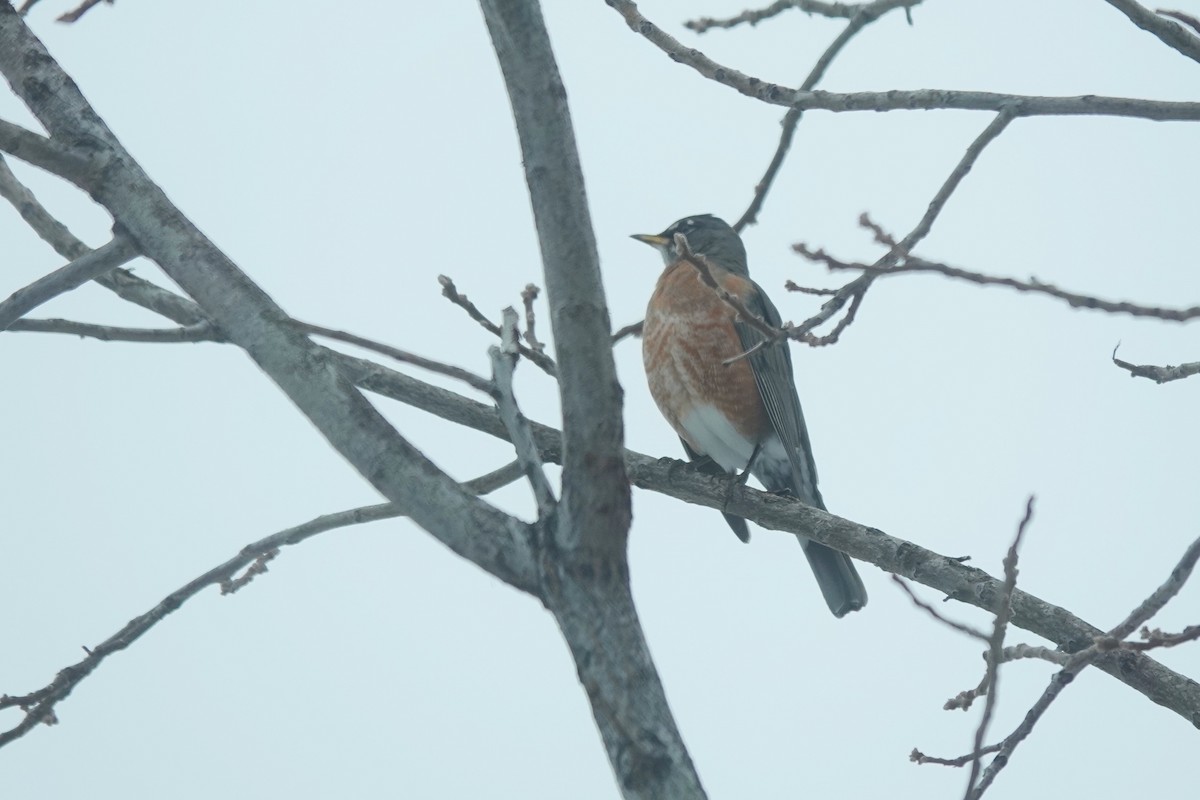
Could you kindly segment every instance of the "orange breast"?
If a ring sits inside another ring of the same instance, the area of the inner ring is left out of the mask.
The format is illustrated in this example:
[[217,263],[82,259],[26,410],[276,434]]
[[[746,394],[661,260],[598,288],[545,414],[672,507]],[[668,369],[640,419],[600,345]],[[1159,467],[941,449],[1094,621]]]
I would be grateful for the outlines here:
[[[710,405],[719,410],[739,433],[754,441],[760,440],[769,426],[749,361],[743,358],[727,366],[723,362],[744,352],[733,324],[736,312],[709,287],[704,285],[695,266],[685,262],[676,262],[665,269],[658,282],[647,309],[643,332],[643,357],[650,391],[662,413],[674,428],[694,449],[703,452],[684,432],[679,421],[698,405]],[[744,294],[751,285],[738,276],[714,268],[716,279],[732,294]]]

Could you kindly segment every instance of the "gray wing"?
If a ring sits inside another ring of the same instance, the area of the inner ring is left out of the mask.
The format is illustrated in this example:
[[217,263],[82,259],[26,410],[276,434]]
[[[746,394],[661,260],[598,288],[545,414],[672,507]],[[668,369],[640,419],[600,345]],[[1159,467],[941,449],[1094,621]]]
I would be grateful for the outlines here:
[[[816,467],[808,434],[795,386],[790,349],[787,342],[780,342],[760,349],[748,357],[753,371],[757,386],[771,424],[786,449],[790,470],[784,472],[782,463],[773,471],[770,463],[763,463],[766,453],[759,457],[759,469],[754,472],[772,492],[788,489],[799,499],[824,510],[825,506],[819,491]],[[777,327],[783,325],[779,313],[765,293],[751,281],[756,291],[752,296],[742,298],[747,309],[760,316],[769,324]],[[746,321],[737,320],[735,325],[742,347],[747,351],[763,340],[764,336]]]
[[[810,442],[795,386],[790,350],[786,341],[764,348],[748,356],[771,425],[787,451],[787,463],[771,456],[769,448],[764,448],[755,465],[754,473],[769,490],[789,489],[797,499],[824,510],[825,506],[817,486],[817,475]],[[865,587],[851,559],[844,553],[800,537],[801,542],[819,588],[833,614],[838,617],[865,607],[867,600]],[[773,326],[781,326],[780,314],[759,287],[755,283],[756,295],[743,299],[747,308]],[[766,337],[744,322],[735,322],[741,345],[748,350]]]

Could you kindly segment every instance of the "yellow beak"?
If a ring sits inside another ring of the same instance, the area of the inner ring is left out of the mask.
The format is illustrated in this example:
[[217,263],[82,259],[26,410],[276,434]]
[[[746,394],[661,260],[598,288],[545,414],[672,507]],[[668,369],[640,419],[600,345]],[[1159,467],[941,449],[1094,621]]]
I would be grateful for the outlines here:
[[651,246],[660,248],[666,246],[671,243],[666,237],[659,235],[639,234],[635,234],[630,237]]

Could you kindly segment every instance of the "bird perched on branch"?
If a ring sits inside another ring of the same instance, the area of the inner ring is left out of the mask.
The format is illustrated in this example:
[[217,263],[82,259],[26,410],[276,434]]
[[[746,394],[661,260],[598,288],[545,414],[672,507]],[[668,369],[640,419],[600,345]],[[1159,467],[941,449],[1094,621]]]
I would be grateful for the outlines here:
[[[768,335],[765,326],[780,327],[780,314],[762,289],[749,276],[745,247],[735,230],[719,218],[706,214],[683,218],[658,235],[637,234],[632,238],[657,248],[666,264],[649,302],[643,329],[643,357],[650,391],[663,415],[677,432],[690,459],[707,472],[721,474],[749,470],[769,491],[785,492],[807,504],[824,510],[810,443],[795,385],[790,350],[785,343],[761,346]],[[862,608],[867,602],[865,587],[850,558],[842,552],[798,536],[828,606],[837,617]],[[747,524],[741,517],[725,514],[727,522],[742,541],[750,539]],[[745,318],[718,291],[724,290],[760,321]]]

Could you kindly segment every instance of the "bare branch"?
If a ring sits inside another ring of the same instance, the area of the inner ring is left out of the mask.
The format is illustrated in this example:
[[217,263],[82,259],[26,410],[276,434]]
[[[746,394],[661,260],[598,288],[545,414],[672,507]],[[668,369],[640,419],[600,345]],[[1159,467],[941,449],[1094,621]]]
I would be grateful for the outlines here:
[[24,220],[35,233],[54,248],[63,257],[72,260],[86,254],[89,250],[83,243],[74,237],[66,227],[52,216],[40,203],[28,188],[21,183],[12,171],[4,157],[0,155],[0,196],[4,197],[20,214]]
[[846,269],[861,270],[876,277],[911,273],[935,273],[981,285],[992,285],[1008,287],[1020,292],[1040,294],[1062,300],[1072,307],[1178,322],[1184,322],[1200,317],[1200,305],[1177,309],[1142,305],[1124,301],[1111,301],[1064,290],[1034,278],[1025,281],[1006,277],[992,276],[910,256],[903,263],[891,266],[869,265],[858,262],[841,261],[820,250],[810,250],[803,242],[793,246],[794,251],[813,261],[825,264],[828,268],[836,270]]
[[[892,266],[901,253],[907,253],[929,233],[934,222],[950,198],[971,170],[986,147],[998,137],[1013,119],[1012,111],[1004,108],[971,143],[938,190],[918,223],[900,243],[889,242],[889,252],[875,262],[874,269]],[[817,313],[794,328],[793,338],[801,338],[831,318],[849,301],[851,305],[846,314],[829,335],[811,340],[810,344],[822,345],[836,342],[841,333],[854,319],[866,292],[876,276],[865,273],[840,289],[822,305]]]
[[[442,294],[452,303],[464,309],[470,317],[495,336],[501,337],[501,328],[485,316],[466,295],[459,293],[452,279],[444,275],[439,275],[438,280],[443,288]],[[557,366],[553,359],[539,350],[532,349],[518,344],[519,352],[542,370],[553,377],[557,377]]]
[[631,517],[630,490],[623,455],[622,391],[617,380],[611,345],[611,328],[600,275],[599,264],[566,97],[539,6],[534,0],[481,0],[481,5],[512,106],[542,256],[551,323],[555,342],[564,428],[562,436],[562,500],[551,526],[537,526],[551,535],[555,558],[541,560],[543,601],[556,620],[572,654],[619,787],[624,798],[704,798],[704,792],[673,717],[639,623],[630,588],[626,550]]
[[1153,380],[1159,384],[1187,378],[1200,373],[1200,362],[1189,362],[1178,365],[1159,366],[1155,365],[1138,365],[1118,359],[1115,355],[1119,346],[1113,350],[1112,362],[1119,367],[1128,371],[1131,377],[1143,377]]
[[187,219],[132,158],[10,4],[0,4],[0,72],[53,139],[88,142],[103,165],[103,180],[87,174],[77,183],[108,211],[125,232],[202,308],[225,337],[242,347],[351,465],[388,499],[401,505],[418,524],[456,552],[522,591],[539,592],[529,526],[465,491],[394,430],[387,420],[345,379],[325,351],[292,326],[283,310]]
[[1069,659],[1070,655],[1062,651],[1049,649],[1043,646],[1037,646],[1025,644],[1019,644],[1003,648],[1002,661],[1006,663],[1017,660],[1028,659],[1036,659],[1063,666]]
[[789,279],[785,283],[785,289],[789,291],[815,296],[832,296],[837,294],[838,289],[819,287],[811,287],[799,285]]
[[395,347],[343,331],[328,328],[310,323],[294,320],[296,327],[306,332],[350,344],[385,355],[398,361],[420,367],[461,381],[478,390],[490,395],[495,390],[492,382],[467,370],[423,357]]
[[1155,13],[1162,16],[1171,18],[1183,23],[1191,28],[1198,34],[1200,34],[1200,18],[1178,11],[1162,9],[1156,9]]
[[33,165],[66,179],[74,181],[88,173],[91,167],[91,160],[81,152],[8,121],[0,119],[0,150]]
[[[20,706],[26,713],[22,721],[8,731],[0,732],[0,747],[26,734],[40,723],[54,721],[54,707],[63,700],[110,655],[125,649],[191,598],[208,586],[221,585],[223,595],[235,591],[266,570],[265,563],[276,556],[281,548],[297,544],[321,533],[354,525],[403,516],[403,512],[393,503],[384,503],[325,515],[273,534],[246,546],[236,555],[177,589],[144,614],[134,618],[116,633],[95,647],[87,649],[87,658],[62,670],[48,686],[25,696],[0,696],[0,709]],[[521,473],[515,461],[463,485],[465,490],[479,494],[487,493],[518,478]],[[236,573],[249,567],[249,571],[240,577]]]
[[[685,22],[684,26],[700,35],[713,28],[728,29],[746,23],[753,26],[764,20],[775,16],[792,8],[808,13],[830,18],[840,18],[851,19],[870,6],[878,6],[882,3],[857,3],[823,2],[819,0],[778,0],[765,8],[758,10],[747,10],[733,17],[722,19],[707,17]],[[899,0],[891,5],[910,7],[918,4],[924,0]]]
[[[1166,581],[1120,623],[1104,635],[1093,637],[1094,644],[1071,655],[1065,666],[1055,676],[1015,730],[1005,738],[996,756],[988,765],[974,791],[968,793],[968,800],[978,800],[1008,763],[1015,749],[1030,733],[1041,717],[1065,687],[1084,669],[1114,648],[1114,642],[1119,643],[1154,615],[1182,589],[1200,558],[1200,538],[1197,538],[1187,549]],[[1200,718],[1200,707],[1193,713],[1192,720]]]
[[956,758],[950,759],[929,756],[914,748],[910,754],[909,760],[919,765],[930,764],[957,767],[962,767],[968,763],[977,762],[982,756],[999,751],[1000,744],[993,744],[971,753]]
[[631,515],[629,490],[621,456],[623,440],[622,396],[610,343],[611,329],[597,250],[567,98],[537,0],[481,0],[480,4],[503,75],[519,137],[522,160],[541,251],[550,318],[558,361],[559,394],[564,422],[563,504],[556,535],[559,545],[569,550],[582,547],[623,561]]
[[[957,601],[992,611],[1003,585],[998,580],[956,558],[947,557],[875,529],[807,507],[795,500],[759,492],[747,487],[731,492],[727,481],[703,474],[678,461],[657,458],[626,450],[626,466],[634,486],[694,504],[742,516],[765,529],[798,533],[847,553],[853,557],[932,588]],[[507,440],[507,431],[494,408],[364,360],[344,356],[340,362],[342,371],[363,388],[425,411],[452,422]],[[1200,719],[1200,685],[1140,653],[1116,651],[1101,655],[1096,664],[1100,669],[1189,721]],[[1064,647],[1074,650],[1104,633],[1065,610],[1017,589],[1012,595],[1013,624]],[[551,427],[530,422],[543,461],[561,464],[561,435]]]
[[820,109],[836,112],[918,110],[951,110],[1001,111],[1009,107],[1014,117],[1051,116],[1108,116],[1157,120],[1200,121],[1200,103],[1163,101],[1091,95],[1061,97],[1016,95],[985,92],[923,89],[874,92],[835,93],[816,91],[798,93],[777,105],[790,105],[805,110]]
[[[4,160],[0,157],[0,194],[16,208],[28,225],[62,257],[72,260],[80,258],[91,250],[47,211],[27,187],[18,180]],[[192,301],[135,276],[129,270],[115,269],[96,278],[96,282],[128,301],[166,317],[184,326],[192,326],[208,319],[202,310]]]
[[936,620],[951,628],[981,641],[989,641],[988,635],[968,625],[949,619],[943,615],[932,606],[919,598],[903,578],[893,574],[891,578],[905,593],[913,604],[926,612]]
[[[66,23],[74,23],[95,6],[99,4],[102,0],[87,0],[83,0],[78,7],[70,11],[59,16],[56,21]],[[103,0],[103,1],[111,5],[115,0]]]
[[544,352],[545,346],[538,339],[535,331],[536,319],[534,304],[540,292],[539,287],[529,282],[521,293],[522,300],[525,312],[526,329],[523,335],[531,348],[538,352]]
[[[877,0],[870,3],[853,5],[836,4],[836,10],[844,13],[853,8],[849,23],[825,50],[801,85],[800,91],[810,91],[822,78],[835,57],[856,34],[869,24],[895,8],[904,7],[907,11],[924,0]],[[791,107],[783,119],[781,137],[767,169],[757,185],[750,205],[733,226],[739,233],[746,226],[755,222],[768,192],[787,154],[803,112]],[[834,11],[830,4],[821,4],[825,11]]]
[[1111,646],[1132,651],[1142,652],[1154,649],[1175,646],[1200,639],[1200,625],[1186,626],[1180,633],[1172,634],[1163,632],[1160,628],[1151,629],[1144,627],[1139,631],[1144,641],[1138,642],[1124,641],[1113,643],[1109,640],[1097,644],[1103,647]]
[[623,339],[631,336],[638,337],[642,336],[643,322],[639,321],[622,327],[615,332],[611,337],[611,341],[614,345]]
[[[728,29],[747,23],[753,26],[764,20],[771,18],[787,10],[800,7],[802,3],[795,0],[777,0],[766,7],[758,10],[747,10],[735,16],[723,19],[704,17],[686,21],[683,26],[701,35],[711,29]],[[822,3],[819,5],[835,5]]]
[[[1105,0],[1112,6],[1121,12],[1139,28],[1152,34],[1169,47],[1195,61],[1200,62],[1200,38],[1196,38],[1178,24],[1164,19],[1134,0]],[[1162,16],[1175,16],[1169,13]]]
[[139,254],[128,237],[118,235],[107,244],[78,258],[48,275],[21,289],[0,303],[0,331],[7,329],[12,323],[40,305],[61,294],[68,292],[117,267],[135,258]]
[[981,769],[981,753],[996,703],[999,672],[999,667],[1003,659],[1003,643],[1012,614],[1012,598],[1016,589],[1017,575],[1018,551],[1033,514],[1034,498],[1031,494],[1027,501],[1025,510],[1012,543],[1003,561],[1004,577],[986,658],[987,665],[984,679],[980,686],[986,686],[985,705],[975,734],[970,774],[965,792],[965,798],[970,798],[974,792]]
[[166,329],[151,329],[107,326],[62,319],[23,319],[13,322],[8,328],[8,332],[29,332],[65,334],[102,340],[144,343],[176,343],[219,342],[225,341],[213,328],[211,324],[205,321],[193,325]]
[[817,109],[840,112],[851,111],[931,110],[948,109],[998,111],[1011,106],[1016,117],[1053,115],[1097,115],[1142,118],[1156,120],[1200,120],[1200,103],[1159,101],[1089,95],[1070,97],[1048,97],[982,92],[926,89],[922,90],[842,93],[815,91],[804,92],[750,76],[714,61],[697,49],[685,46],[642,15],[633,0],[606,0],[625,20],[630,29],[644,37],[675,61],[691,67],[705,77],[765,103],[804,110]]
[[513,375],[519,355],[517,348],[517,313],[510,307],[504,309],[501,345],[489,348],[493,371],[493,387],[492,394],[498,410],[516,450],[517,459],[533,490],[538,509],[538,520],[546,520],[551,518],[557,505],[557,500],[547,479],[528,419],[521,413],[516,400],[513,385]]

